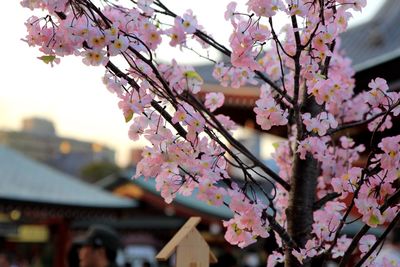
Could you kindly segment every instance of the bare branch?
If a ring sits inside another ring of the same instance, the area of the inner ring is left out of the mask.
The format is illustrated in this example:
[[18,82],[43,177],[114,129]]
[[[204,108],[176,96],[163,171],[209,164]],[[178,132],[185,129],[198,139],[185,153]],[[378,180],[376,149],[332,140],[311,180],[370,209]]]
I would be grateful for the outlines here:
[[400,105],[400,100],[390,106],[391,107],[387,110],[374,115],[369,118],[364,120],[346,123],[339,125],[337,128],[328,130],[328,135],[330,135],[345,129],[351,128],[367,124],[373,121],[379,117],[383,116],[389,112],[390,112],[395,108]]
[[327,202],[331,201],[340,196],[341,194],[334,192],[326,195],[322,198],[315,202],[313,206],[313,210],[315,211],[319,209],[324,206]]
[[[371,227],[365,224],[363,227],[352,240],[352,241],[341,260],[339,264],[339,267],[345,267],[348,262],[351,258],[352,253],[356,248],[358,244],[360,239],[366,234]],[[387,208],[394,204],[398,203],[400,199],[400,189],[398,189],[385,203],[385,204],[381,206],[380,211],[380,212],[384,212]]]

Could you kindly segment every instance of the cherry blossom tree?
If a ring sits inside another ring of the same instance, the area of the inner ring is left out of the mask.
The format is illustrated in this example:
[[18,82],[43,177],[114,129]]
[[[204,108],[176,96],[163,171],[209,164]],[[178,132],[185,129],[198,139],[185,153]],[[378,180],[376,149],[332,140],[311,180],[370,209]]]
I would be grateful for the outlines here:
[[[176,14],[160,0],[115,1],[111,0],[22,0],[21,5],[33,10],[42,9],[47,12],[44,17],[33,16],[26,21],[27,33],[25,40],[30,46],[38,46],[43,54],[39,59],[49,64],[59,63],[60,59],[68,55],[80,57],[85,65],[103,67],[105,71],[103,81],[108,90],[119,98],[119,107],[130,126],[129,137],[133,140],[143,137],[149,141],[137,166],[136,177],[143,176],[149,179],[155,179],[157,188],[167,203],[171,202],[177,194],[189,195],[197,191],[197,198],[211,205],[226,205],[233,211],[233,218],[223,222],[226,229],[225,237],[228,242],[243,247],[274,234],[280,248],[268,257],[268,267],[283,261],[286,266],[322,266],[329,260],[335,260],[345,267],[356,252],[359,258],[357,266],[376,266],[374,260],[380,246],[388,233],[400,219],[399,207],[400,136],[377,135],[392,127],[392,119],[400,115],[400,94],[390,89],[384,79],[374,76],[366,89],[359,93],[354,92],[355,83],[351,63],[340,48],[340,34],[346,30],[351,10],[361,11],[367,0],[248,0],[242,9],[234,2],[229,3],[224,16],[231,31],[228,47],[206,32],[197,20],[194,12],[189,10],[183,14]],[[168,64],[160,63],[157,57],[157,50],[162,42],[209,59],[215,64],[213,75],[221,85],[239,89],[248,83],[261,89],[254,110],[257,123],[265,132],[276,126],[287,126],[289,139],[276,145],[274,158],[280,170],[276,174],[232,135],[237,125],[228,117],[217,112],[224,102],[224,95],[219,92],[207,92],[204,98],[198,97],[204,81],[193,67],[181,65],[174,60]],[[346,134],[346,129],[366,125],[372,134],[368,156],[363,166],[354,165],[366,148]],[[343,228],[349,221],[349,212],[357,212],[364,226],[352,239],[343,234]],[[194,43],[207,50],[216,50],[230,60],[219,61],[193,48]],[[232,180],[227,168],[239,168],[244,176],[242,181]],[[277,13],[288,19],[285,27],[277,29],[274,25]],[[367,234],[368,229],[379,226],[386,228],[382,235],[377,237]],[[271,192],[255,175],[274,186]],[[384,266],[399,266],[387,259]]]

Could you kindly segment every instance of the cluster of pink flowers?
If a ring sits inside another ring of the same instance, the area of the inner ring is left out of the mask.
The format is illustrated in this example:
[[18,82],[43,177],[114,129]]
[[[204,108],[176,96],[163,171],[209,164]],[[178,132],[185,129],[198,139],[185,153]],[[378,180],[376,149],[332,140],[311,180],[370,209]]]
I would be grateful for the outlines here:
[[[390,91],[384,78],[376,78],[370,82],[366,91],[356,94],[351,61],[343,56],[338,35],[346,30],[351,8],[358,11],[366,5],[366,0],[309,1],[305,0],[247,0],[247,13],[238,10],[235,1],[228,4],[224,18],[231,23],[232,31],[229,40],[230,51],[205,33],[191,9],[178,17],[155,0],[139,0],[130,8],[105,3],[103,8],[66,0],[22,0],[21,5],[31,9],[46,9],[50,15],[41,18],[33,16],[26,23],[28,33],[24,40],[31,46],[37,46],[44,55],[38,58],[47,63],[59,63],[61,57],[72,55],[80,57],[83,63],[90,66],[104,66],[107,70],[103,78],[106,88],[119,98],[118,104],[129,127],[128,135],[133,141],[143,137],[148,143],[137,166],[135,177],[143,176],[147,179],[155,179],[157,189],[168,204],[179,194],[186,196],[196,193],[199,200],[215,206],[228,205],[234,215],[223,223],[226,228],[225,238],[231,243],[244,247],[270,235],[270,229],[278,223],[284,231],[287,224],[286,209],[290,200],[289,189],[292,176],[292,161],[296,156],[299,161],[313,160],[319,165],[318,182],[315,194],[319,201],[331,193],[338,193],[338,197],[325,203],[314,212],[311,236],[304,246],[293,249],[291,253],[300,263],[330,250],[332,259],[342,257],[352,241],[340,232],[344,223],[346,211],[345,199],[352,197],[362,221],[370,227],[377,227],[391,221],[399,213],[400,205],[385,206],[386,200],[394,194],[400,170],[400,136],[385,137],[378,144],[379,151],[371,155],[365,168],[353,166],[366,147],[345,136],[339,138],[331,135],[351,124],[366,120],[370,131],[382,131],[393,126],[392,119],[400,114],[400,93]],[[235,88],[262,83],[254,109],[257,124],[264,130],[290,124],[288,140],[277,145],[273,157],[279,167],[280,183],[276,184],[272,193],[263,197],[246,194],[246,188],[232,181],[228,169],[228,165],[240,164],[247,175],[250,167],[240,160],[235,159],[236,155],[224,141],[238,149],[231,135],[237,126],[227,115],[214,114],[224,103],[224,95],[219,92],[208,92],[203,103],[198,96],[204,81],[193,67],[181,65],[174,60],[169,64],[158,64],[155,52],[163,40],[168,40],[171,47],[188,48],[187,43],[192,39],[205,48],[212,46],[230,56],[230,62],[215,63],[213,75],[222,86]],[[279,13],[283,13],[292,18],[292,25],[287,25],[278,31],[274,27],[272,18]],[[367,234],[360,241],[359,250],[364,256],[376,240]],[[268,267],[284,261],[282,251],[276,251],[268,257]],[[312,114],[306,104],[311,98],[321,110]],[[277,243],[283,248],[286,237],[276,235]],[[165,23],[159,19],[164,15],[170,19]],[[368,265],[373,266],[374,257],[368,260]],[[266,47],[271,40],[273,47]],[[273,218],[273,224],[266,218]]]
[[269,225],[267,221],[262,220],[262,212],[267,208],[262,204],[252,204],[239,189],[234,190],[229,190],[229,194],[231,198],[231,201],[229,205],[230,209],[235,213],[234,217],[228,221],[224,221],[224,225],[227,229],[225,237],[231,244],[235,244],[240,247],[244,247],[256,242],[258,237],[265,238],[269,237]]
[[195,94],[199,92],[203,83],[203,79],[195,71],[193,67],[187,66],[182,66],[178,65],[174,59],[171,65],[165,64],[159,64],[159,70],[163,75],[164,78],[168,81],[170,86],[176,93],[180,94],[186,90],[190,91]]
[[288,121],[287,119],[288,115],[288,111],[283,109],[279,106],[277,104],[274,98],[273,98],[271,90],[265,86],[262,86],[260,90],[261,90],[260,99],[256,101],[256,107],[253,109],[256,114],[256,120],[263,130],[269,130],[272,126],[281,125],[286,125]]
[[335,119],[332,114],[324,112],[319,113],[316,117],[312,118],[310,113],[306,113],[302,114],[303,122],[306,126],[307,131],[312,132],[319,135],[320,136],[324,136],[327,132],[327,130],[331,128],[335,128],[338,126],[338,122]]
[[247,67],[238,67],[228,66],[230,67],[225,66],[223,62],[219,62],[221,63],[216,64],[213,71],[213,77],[219,81],[222,86],[226,87],[230,86],[233,88],[239,88],[247,84],[256,85],[257,83],[254,77],[256,75]]
[[67,5],[68,0],[22,0],[21,3],[22,6],[28,8],[32,10],[37,9],[45,9],[49,11],[49,12],[53,14],[55,12],[63,12],[65,9]]
[[205,106],[211,111],[213,112],[214,111],[218,108],[222,106],[224,106],[223,105],[225,98],[223,93],[212,93],[214,92],[206,94]]

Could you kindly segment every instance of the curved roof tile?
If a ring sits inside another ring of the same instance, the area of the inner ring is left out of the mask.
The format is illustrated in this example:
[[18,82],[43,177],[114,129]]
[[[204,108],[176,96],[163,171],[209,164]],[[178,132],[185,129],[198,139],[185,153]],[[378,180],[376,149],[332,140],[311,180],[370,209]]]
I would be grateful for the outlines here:
[[73,206],[100,208],[134,208],[138,204],[134,201],[120,198],[92,185],[86,183],[72,176],[65,174],[26,157],[18,152],[4,146],[0,146],[0,199],[4,199],[18,201],[23,201],[35,203],[43,203]]
[[356,71],[359,71],[374,65],[380,63],[384,57],[387,61],[390,54],[391,58],[400,56],[400,29],[399,25],[400,21],[400,1],[396,0],[386,0],[383,5],[373,17],[372,19],[367,22],[352,28],[345,32],[341,36],[342,43],[341,47],[345,49],[345,53],[352,59],[353,65]]

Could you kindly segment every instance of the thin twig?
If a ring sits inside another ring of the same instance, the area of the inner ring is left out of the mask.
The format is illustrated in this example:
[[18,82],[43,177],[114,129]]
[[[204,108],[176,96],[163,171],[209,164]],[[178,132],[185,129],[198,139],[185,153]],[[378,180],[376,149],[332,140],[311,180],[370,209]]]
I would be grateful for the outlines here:
[[362,265],[369,257],[375,250],[379,245],[379,244],[385,240],[387,236],[392,230],[396,225],[400,219],[400,212],[398,212],[396,216],[391,222],[384,232],[374,244],[370,249],[360,260],[355,266],[356,267],[361,267]]

